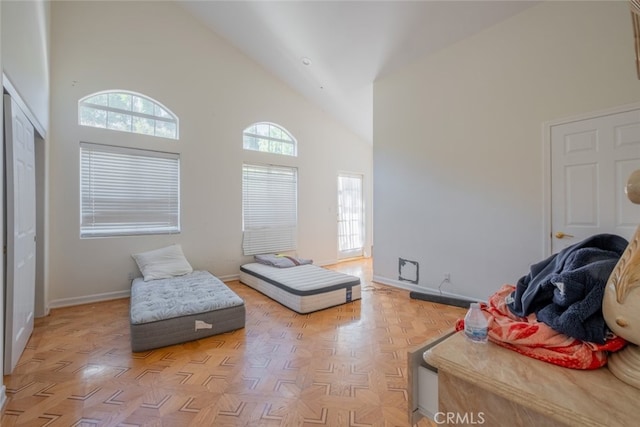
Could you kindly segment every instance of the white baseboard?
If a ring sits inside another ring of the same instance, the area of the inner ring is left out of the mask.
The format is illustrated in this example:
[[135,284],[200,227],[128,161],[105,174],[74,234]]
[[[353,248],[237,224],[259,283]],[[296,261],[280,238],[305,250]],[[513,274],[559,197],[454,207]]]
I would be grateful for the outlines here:
[[[130,290],[125,290],[123,291],[118,291],[92,295],[77,297],[58,299],[50,301],[47,307],[47,315],[51,309],[60,308],[105,301],[130,297]],[[239,278],[239,274],[232,274],[234,275],[218,276],[221,281],[226,282],[240,279]]]
[[449,292],[440,292],[438,289],[426,286],[421,286],[403,281],[391,279],[385,277],[374,275],[373,280],[374,282],[392,286],[406,290],[424,293],[428,293],[450,297],[458,298],[472,302],[477,302],[478,300],[465,295],[462,295]]
[[124,291],[120,291],[97,294],[79,297],[67,298],[59,299],[50,301],[48,305],[48,309],[65,307],[86,304],[123,298],[128,298],[130,295],[130,290],[126,290]]
[[218,277],[221,281],[225,282],[229,282],[232,281],[239,280],[239,272],[238,274],[234,274],[222,276],[215,276]]
[[[120,291],[77,297],[58,299],[50,301],[48,304],[46,311],[48,315],[50,309],[66,307],[110,300],[130,297],[130,290],[126,290],[124,291]],[[226,282],[237,280],[239,280],[239,274],[240,273],[222,276],[217,276],[221,281]],[[317,265],[332,265],[337,263],[337,261],[329,261],[321,263],[317,263]]]
[[325,266],[338,264],[340,261],[336,259],[332,260],[323,260],[315,262],[313,263],[315,264],[323,267]]

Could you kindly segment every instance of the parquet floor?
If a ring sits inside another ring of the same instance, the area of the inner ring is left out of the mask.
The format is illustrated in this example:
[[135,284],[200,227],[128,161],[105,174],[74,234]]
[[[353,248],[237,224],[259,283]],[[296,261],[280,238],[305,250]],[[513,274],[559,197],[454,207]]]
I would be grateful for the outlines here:
[[197,341],[141,353],[132,353],[129,344],[128,299],[124,299],[53,310],[49,317],[37,319],[35,330],[15,372],[4,377],[8,399],[0,421],[1,426],[315,426],[407,426],[406,350],[448,329],[464,313],[463,309],[410,299],[409,292],[371,282],[371,260],[357,260],[339,264],[331,268],[362,277],[362,300],[306,315],[297,314],[238,282],[229,282],[229,286],[246,301],[247,315],[244,329]]

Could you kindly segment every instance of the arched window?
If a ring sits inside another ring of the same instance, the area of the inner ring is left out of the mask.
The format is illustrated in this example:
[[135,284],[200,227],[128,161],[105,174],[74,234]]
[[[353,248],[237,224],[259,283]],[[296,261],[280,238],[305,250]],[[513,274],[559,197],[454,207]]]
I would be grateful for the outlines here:
[[79,100],[78,105],[78,119],[80,125],[155,136],[174,139],[178,139],[178,117],[160,103],[144,95],[128,91],[114,90],[94,93]]
[[243,148],[247,150],[251,150],[291,156],[297,156],[297,143],[294,137],[285,129],[275,124],[267,122],[254,123],[243,131]]

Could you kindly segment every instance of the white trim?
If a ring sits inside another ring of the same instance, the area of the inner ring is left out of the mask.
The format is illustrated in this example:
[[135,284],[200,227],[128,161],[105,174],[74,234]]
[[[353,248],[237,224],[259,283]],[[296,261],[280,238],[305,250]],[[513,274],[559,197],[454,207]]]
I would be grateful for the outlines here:
[[219,279],[224,282],[228,282],[235,281],[239,280],[240,274],[238,273],[236,274],[234,274],[222,276],[215,276]]
[[542,216],[542,258],[545,259],[551,254],[551,217],[552,213],[551,200],[551,146],[551,125],[550,121],[542,124],[543,142],[543,158],[542,195],[543,199],[542,208],[543,209]]
[[[117,291],[105,293],[84,296],[80,297],[64,298],[50,301],[47,310],[47,314],[50,309],[68,307],[92,303],[125,298],[130,298],[130,290],[124,290],[122,291]],[[239,280],[239,274],[240,273],[222,276],[217,276],[222,282],[227,282]]]
[[[129,110],[125,110],[107,106],[92,103],[86,102],[80,102],[79,105],[103,111],[112,112],[124,115],[128,115],[133,117],[137,117],[154,120],[158,120],[163,121],[169,123],[177,123],[177,119],[175,117],[169,118],[162,117],[143,113],[135,112]],[[176,138],[169,138],[172,139],[178,139]]]
[[48,308],[52,309],[72,306],[86,304],[130,297],[130,289],[125,291],[118,291],[91,295],[79,297],[65,298],[53,300],[49,302]]
[[543,199],[542,227],[543,227],[542,249],[543,259],[551,255],[551,236],[552,232],[551,225],[552,208],[551,201],[551,127],[578,121],[587,120],[599,117],[627,112],[630,111],[640,109],[640,102],[628,104],[569,117],[547,121],[542,124],[543,162],[543,187],[542,191]]
[[314,261],[314,265],[315,264],[322,267],[338,264],[347,260],[339,260],[336,258],[337,259],[327,260]]
[[478,302],[478,300],[470,297],[466,295],[462,295],[449,292],[440,292],[438,289],[426,286],[421,286],[402,281],[396,280],[391,279],[380,276],[374,275],[371,281],[378,283],[395,287],[411,291],[413,291],[456,298],[471,302]]
[[2,413],[4,409],[4,405],[5,405],[7,401],[6,392],[6,387],[2,384],[0,382],[0,414]]
[[615,107],[599,110],[558,119],[551,120],[545,123],[551,126],[555,126],[578,121],[587,120],[604,116],[609,115],[613,115],[630,111],[640,108],[640,102],[634,102],[636,103],[627,104]]
[[2,75],[3,79],[2,84],[4,88],[10,96],[16,103],[27,117],[43,140],[46,140],[46,132],[44,127],[39,121],[36,116],[27,105],[23,100],[23,99],[19,92],[12,83],[9,77],[3,71]]
[[[244,132],[243,135],[246,136],[253,137],[261,139],[266,139],[272,141],[280,142],[289,144],[294,145],[295,141],[291,139],[283,139],[274,137],[266,136],[249,132]],[[281,127],[278,128],[282,129]]]

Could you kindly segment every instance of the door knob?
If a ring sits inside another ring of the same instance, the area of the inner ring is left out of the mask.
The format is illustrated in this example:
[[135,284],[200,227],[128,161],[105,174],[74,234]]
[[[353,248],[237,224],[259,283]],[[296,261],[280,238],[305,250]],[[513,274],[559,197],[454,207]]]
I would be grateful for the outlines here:
[[565,237],[574,237],[573,235],[562,233],[564,232],[559,231],[555,233],[555,237],[559,239],[563,239]]

